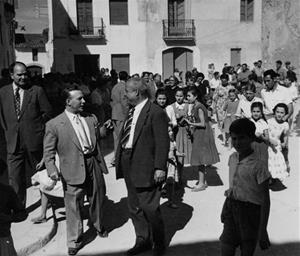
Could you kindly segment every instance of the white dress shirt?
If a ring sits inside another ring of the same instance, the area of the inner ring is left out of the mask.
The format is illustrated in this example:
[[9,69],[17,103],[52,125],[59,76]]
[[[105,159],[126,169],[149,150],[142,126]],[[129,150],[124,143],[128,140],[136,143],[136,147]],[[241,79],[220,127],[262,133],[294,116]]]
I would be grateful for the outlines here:
[[91,149],[89,150],[85,149],[83,143],[80,137],[80,135],[78,129],[78,125],[76,122],[77,117],[79,118],[82,123],[86,134],[90,145],[92,149],[92,144],[91,140],[90,133],[88,126],[84,118],[79,114],[77,115],[70,112],[66,110],[65,111],[65,112],[70,121],[75,132],[79,141],[81,146],[84,153],[85,154],[91,153]]
[[[19,88],[20,100],[20,109],[22,109],[22,105],[24,97],[24,88],[23,90],[20,86]],[[16,91],[18,87],[14,82],[12,83],[14,96],[15,98]]]
[[250,101],[249,101],[246,99],[241,99],[239,102],[239,104],[235,115],[241,117],[250,119],[252,115],[251,111],[251,107],[252,103],[257,102],[261,102],[263,105],[263,103],[262,99],[258,98],[259,97],[255,97]]
[[132,120],[131,126],[130,133],[128,141],[125,146],[125,148],[132,148],[133,144],[133,141],[135,129],[138,118],[142,110],[146,103],[147,103],[148,99],[145,99],[134,107],[133,119]]

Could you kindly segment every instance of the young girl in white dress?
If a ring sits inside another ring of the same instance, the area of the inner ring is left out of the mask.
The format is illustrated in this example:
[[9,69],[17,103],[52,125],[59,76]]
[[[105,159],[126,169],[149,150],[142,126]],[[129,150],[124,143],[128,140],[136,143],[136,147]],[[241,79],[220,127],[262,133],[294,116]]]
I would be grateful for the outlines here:
[[288,109],[287,105],[283,103],[278,103],[275,107],[273,111],[275,117],[268,120],[269,130],[269,138],[270,144],[274,146],[269,148],[268,152],[269,154],[269,159],[268,163],[269,169],[273,179],[278,179],[282,181],[288,176],[287,166],[284,157],[282,153],[282,148],[287,147],[287,140],[289,131],[289,127],[288,123],[283,120],[283,117],[288,113]]

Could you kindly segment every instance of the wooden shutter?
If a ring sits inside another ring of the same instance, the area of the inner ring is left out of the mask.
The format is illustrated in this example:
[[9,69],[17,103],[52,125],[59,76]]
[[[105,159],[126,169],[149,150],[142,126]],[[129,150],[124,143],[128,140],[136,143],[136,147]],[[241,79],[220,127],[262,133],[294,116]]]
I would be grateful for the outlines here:
[[94,33],[93,24],[93,17],[92,0],[78,0],[77,3],[77,9],[78,25],[78,29],[80,34],[92,34]]
[[248,0],[241,0],[240,5],[240,21],[246,21],[246,1]]
[[129,54],[113,54],[111,57],[112,65],[112,69],[115,69],[117,72],[118,73],[121,71],[126,71],[129,75],[130,73]]
[[110,14],[110,24],[113,25],[128,25],[128,1],[126,0],[110,0],[109,4]]
[[254,0],[247,0],[247,11],[246,9],[247,13],[247,21],[253,21],[254,11]]

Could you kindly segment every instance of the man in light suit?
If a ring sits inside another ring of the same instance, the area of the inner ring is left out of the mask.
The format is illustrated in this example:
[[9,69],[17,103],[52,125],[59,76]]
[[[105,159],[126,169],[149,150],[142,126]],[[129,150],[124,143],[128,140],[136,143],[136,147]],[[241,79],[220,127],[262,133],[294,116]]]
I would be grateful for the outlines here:
[[[103,237],[107,236],[102,219],[103,213],[103,204],[105,197],[105,182],[102,174],[108,172],[105,162],[100,150],[99,143],[100,136],[105,132],[105,127],[100,128],[96,116],[83,113],[83,107],[85,102],[83,94],[76,86],[63,90],[63,97],[66,104],[64,112],[48,122],[46,125],[46,131],[44,141],[44,159],[47,171],[50,178],[55,181],[59,179],[60,173],[62,179],[64,191],[64,198],[66,210],[67,236],[68,255],[76,255],[79,249],[83,246],[82,235],[83,231],[81,214],[80,213],[84,197],[86,193],[90,204],[89,207],[90,219],[99,236]],[[60,170],[58,170],[55,164],[55,154],[58,153]],[[108,121],[104,125],[109,126]]]
[[[113,124],[114,128],[113,132],[114,142],[114,149],[116,153],[116,151],[118,143],[118,139],[120,131],[123,125],[124,119],[125,119],[128,108],[127,102],[125,94],[125,85],[128,78],[128,73],[125,71],[120,71],[119,74],[119,79],[120,81],[112,88],[111,97],[112,117],[111,117]],[[113,165],[115,164],[115,160],[113,159],[111,164]]]
[[128,202],[129,212],[135,229],[136,237],[136,242],[134,247],[127,251],[127,255],[135,255],[153,248],[153,255],[163,255],[165,251],[164,236],[164,226],[159,207],[160,203],[161,189],[161,183],[164,182],[169,148],[168,123],[168,119],[166,113],[158,106],[154,104],[148,99],[149,95],[148,87],[144,79],[137,78],[133,78],[127,81],[125,90],[130,109],[120,135],[119,142],[116,154],[116,170],[117,178],[124,178],[128,193]]
[[25,207],[26,201],[26,176],[31,177],[34,170],[42,158],[43,150],[43,142],[45,123],[51,118],[52,112],[52,108],[42,88],[37,86],[30,86],[27,74],[27,70],[25,64],[20,62],[14,62],[9,69],[13,83],[5,86],[0,89],[0,122],[5,134],[7,150],[7,162],[8,168],[9,184],[13,187]]

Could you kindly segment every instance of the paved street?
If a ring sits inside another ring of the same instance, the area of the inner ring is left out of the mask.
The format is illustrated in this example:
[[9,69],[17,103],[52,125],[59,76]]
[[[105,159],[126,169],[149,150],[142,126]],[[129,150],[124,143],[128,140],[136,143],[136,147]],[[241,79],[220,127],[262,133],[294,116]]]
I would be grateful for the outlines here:
[[[165,200],[162,200],[162,210],[166,225],[167,242],[171,243],[166,255],[197,255],[210,256],[219,255],[220,250],[218,240],[222,227],[219,217],[224,199],[223,193],[228,186],[228,173],[227,162],[230,151],[217,140],[217,144],[220,154],[221,162],[209,170],[208,180],[209,188],[202,192],[194,193],[186,186],[182,202],[179,209],[170,209],[164,204]],[[290,148],[291,175],[284,183],[285,187],[278,187],[278,191],[271,191],[271,211],[268,231],[273,245],[268,251],[257,250],[257,255],[280,256],[284,255],[293,256],[300,255],[299,214],[299,146],[300,142],[299,109],[299,101],[296,108],[297,118],[295,128],[289,140]],[[107,195],[109,199],[106,209],[106,219],[110,232],[108,238],[91,237],[87,232],[87,235],[92,241],[77,254],[89,256],[104,255],[110,256],[121,255],[134,244],[135,237],[132,224],[128,217],[126,209],[126,193],[124,182],[115,180],[114,168],[110,168],[110,173],[105,176],[107,187]],[[37,256],[45,255],[50,256],[66,255],[67,250],[66,243],[64,209],[60,207],[57,211],[59,222],[57,235],[42,249],[32,255]],[[187,185],[192,186],[195,182],[197,175],[193,170],[186,169],[183,174],[188,181]],[[106,159],[109,164],[112,154],[108,154]],[[151,255],[149,252],[142,255]]]

